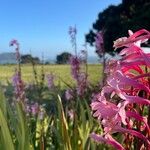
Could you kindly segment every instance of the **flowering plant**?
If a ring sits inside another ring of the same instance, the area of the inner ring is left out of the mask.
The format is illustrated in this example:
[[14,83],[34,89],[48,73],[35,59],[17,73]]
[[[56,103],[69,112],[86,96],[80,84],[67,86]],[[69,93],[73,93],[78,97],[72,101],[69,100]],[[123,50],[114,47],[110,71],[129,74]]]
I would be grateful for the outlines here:
[[[98,118],[102,125],[103,129],[103,134],[99,135],[95,133],[92,133],[91,136],[95,141],[105,143],[111,145],[115,148],[119,150],[129,149],[133,148],[134,149],[141,149],[146,148],[147,150],[150,146],[150,128],[149,130],[150,122],[150,75],[149,71],[150,63],[150,53],[145,53],[140,46],[143,42],[147,41],[150,37],[150,32],[144,29],[143,29],[134,33],[131,31],[129,31],[129,37],[120,38],[114,42],[115,49],[119,48],[124,47],[122,51],[118,54],[122,57],[118,60],[114,60],[109,62],[105,70],[107,74],[106,84],[103,88],[100,94],[95,97],[91,104],[91,107],[94,112],[93,116]],[[114,133],[120,133],[123,135],[122,144],[117,141],[114,137]]]

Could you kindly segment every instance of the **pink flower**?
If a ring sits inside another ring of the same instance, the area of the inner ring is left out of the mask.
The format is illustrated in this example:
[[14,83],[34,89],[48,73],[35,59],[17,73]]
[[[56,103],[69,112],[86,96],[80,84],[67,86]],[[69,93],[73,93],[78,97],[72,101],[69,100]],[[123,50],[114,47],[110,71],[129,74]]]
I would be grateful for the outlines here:
[[94,111],[93,116],[99,118],[97,119],[102,121],[101,122],[104,128],[105,133],[109,132],[113,132],[115,127],[119,125],[120,127],[121,123],[121,122],[126,125],[127,124],[126,121],[126,116],[125,109],[126,103],[122,104],[120,103],[117,107],[114,103],[108,102],[104,96],[100,96],[99,99],[99,101],[96,101],[92,102],[91,107],[93,111]]
[[129,34],[130,36],[128,38],[126,37],[119,38],[118,40],[114,41],[114,43],[113,48],[114,46],[116,50],[118,48],[121,47],[125,46],[129,47],[133,44],[135,44],[140,41],[141,42],[137,44],[139,45],[141,43],[145,42],[146,40],[150,38],[150,32],[144,29],[143,29],[141,30],[140,30],[134,33],[131,33],[133,32],[129,30]]
[[31,112],[34,117],[37,113],[38,115],[39,110],[39,106],[38,103],[36,103],[32,105],[31,108]]
[[69,100],[73,99],[73,91],[71,89],[67,89],[65,92],[65,96],[67,100]]
[[93,115],[94,117],[98,117],[99,121],[100,120],[103,118],[112,118],[110,119],[114,118],[118,111],[118,109],[116,105],[107,101],[106,100],[103,96],[100,96],[98,100],[100,101],[95,101],[91,103],[91,107],[93,111],[95,111]]

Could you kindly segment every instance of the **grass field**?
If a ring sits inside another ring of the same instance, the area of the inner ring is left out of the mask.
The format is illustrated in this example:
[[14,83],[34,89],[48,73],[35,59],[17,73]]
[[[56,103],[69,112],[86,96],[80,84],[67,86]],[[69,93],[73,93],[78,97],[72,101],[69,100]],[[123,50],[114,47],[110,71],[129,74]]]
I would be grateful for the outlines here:
[[[70,72],[70,65],[46,65],[45,64],[44,69],[45,74],[52,73],[56,75],[57,81],[58,82],[63,86],[64,86],[64,84],[61,80],[61,79],[69,84],[72,84],[73,82]],[[11,81],[11,79],[15,71],[16,65],[1,65],[0,68],[0,81],[3,83],[7,83],[7,81]],[[88,66],[88,70],[89,78],[92,83],[96,83],[100,79],[102,74],[101,75],[102,66],[98,64],[89,64]],[[25,82],[32,82],[34,81],[33,70],[31,65],[22,65],[22,75]],[[38,75],[39,77],[41,73],[41,65],[37,65],[36,68]]]

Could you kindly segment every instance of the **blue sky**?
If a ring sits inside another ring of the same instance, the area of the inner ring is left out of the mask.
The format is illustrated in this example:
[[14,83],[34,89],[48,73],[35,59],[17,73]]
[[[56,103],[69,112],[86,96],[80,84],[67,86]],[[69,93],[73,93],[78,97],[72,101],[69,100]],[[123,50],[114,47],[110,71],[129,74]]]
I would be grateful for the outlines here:
[[[76,24],[78,32],[77,37],[78,50],[83,49],[82,45],[84,44],[84,36],[86,32],[87,34],[89,30],[92,26],[92,23],[96,20],[98,13],[107,7],[111,4],[117,5],[117,4],[121,3],[121,0],[0,0],[0,52],[12,52],[13,50],[8,44],[11,39],[16,39],[19,41],[22,53],[31,53],[35,56],[41,56],[43,52],[46,59],[51,57],[55,59],[55,56],[63,51],[71,52],[72,48],[71,49],[70,39],[68,33],[68,27]],[[94,55],[94,49],[89,50],[89,55]]]

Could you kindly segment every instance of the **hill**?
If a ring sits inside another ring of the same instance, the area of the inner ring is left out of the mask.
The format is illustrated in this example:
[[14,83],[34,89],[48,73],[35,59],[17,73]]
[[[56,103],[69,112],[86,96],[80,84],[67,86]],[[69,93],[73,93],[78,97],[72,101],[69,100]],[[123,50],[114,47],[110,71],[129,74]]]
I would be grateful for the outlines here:
[[15,53],[5,52],[7,53],[1,53],[0,56],[0,64],[16,64],[16,58]]

